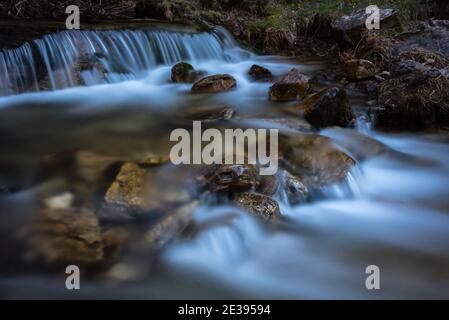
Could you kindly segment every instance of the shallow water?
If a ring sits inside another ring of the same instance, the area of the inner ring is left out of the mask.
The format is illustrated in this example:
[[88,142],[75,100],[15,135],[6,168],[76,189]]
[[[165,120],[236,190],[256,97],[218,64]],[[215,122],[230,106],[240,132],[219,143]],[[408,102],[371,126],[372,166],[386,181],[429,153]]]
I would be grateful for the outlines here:
[[[101,279],[83,283],[83,289],[75,294],[64,289],[64,276],[31,271],[0,277],[0,294],[5,297],[211,298],[449,298],[449,152],[448,135],[384,134],[372,131],[369,124],[361,123],[357,130],[343,129],[328,129],[320,132],[359,161],[346,182],[324,189],[321,196],[311,203],[291,207],[278,195],[284,220],[267,225],[232,207],[200,205],[193,218],[201,231],[189,237],[170,243],[155,259],[129,253]],[[262,64],[279,77],[294,66],[311,75],[324,66],[318,62],[303,63],[279,57],[260,57],[237,47],[232,43],[219,49],[220,59],[215,55],[185,59],[197,68],[211,73],[229,73],[237,79],[238,87],[235,91],[214,95],[194,95],[189,93],[190,85],[170,84],[171,61],[148,64],[148,70],[139,70],[137,58],[134,72],[125,77],[110,79],[110,83],[46,92],[25,93],[0,98],[0,184],[11,187],[13,191],[0,195],[0,231],[5,234],[14,232],[35,213],[43,182],[37,171],[42,156],[67,150],[86,149],[130,154],[147,151],[167,153],[169,132],[175,127],[191,125],[191,120],[185,120],[190,110],[206,107],[231,105],[241,118],[258,119],[282,115],[279,105],[267,102],[268,83],[252,83],[245,73],[253,63]],[[367,265],[378,265],[381,273],[381,290],[366,290],[365,285]],[[68,187],[63,183],[53,187],[58,193]],[[175,174],[166,174],[166,181],[175,183]],[[200,40],[208,43],[213,40],[205,37]],[[6,252],[2,244],[2,256]]]

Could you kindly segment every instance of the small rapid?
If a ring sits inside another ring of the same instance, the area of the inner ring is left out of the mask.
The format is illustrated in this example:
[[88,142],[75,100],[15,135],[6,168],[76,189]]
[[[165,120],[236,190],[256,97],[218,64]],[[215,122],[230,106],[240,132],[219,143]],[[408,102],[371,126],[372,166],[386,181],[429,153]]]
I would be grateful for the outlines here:
[[[449,226],[447,180],[449,176],[449,148],[446,144],[408,136],[393,136],[372,132],[372,140],[383,141],[385,148],[401,153],[384,153],[361,163],[343,183],[327,188],[311,203],[291,207],[284,202],[281,207],[282,213],[288,222],[275,227],[268,227],[242,213],[235,218],[231,226],[224,224],[211,228],[189,242],[172,246],[165,254],[165,262],[174,270],[184,270],[191,278],[206,275],[214,279],[233,293],[232,297],[259,298],[351,299],[432,298],[449,297],[449,252],[446,247],[449,242]],[[371,265],[379,266],[381,274],[381,290],[367,290],[365,286],[366,268]],[[233,209],[203,207],[198,210],[196,217],[201,224],[217,215],[236,214]],[[348,143],[357,144],[357,134],[345,129],[324,130],[323,135],[344,137]]]

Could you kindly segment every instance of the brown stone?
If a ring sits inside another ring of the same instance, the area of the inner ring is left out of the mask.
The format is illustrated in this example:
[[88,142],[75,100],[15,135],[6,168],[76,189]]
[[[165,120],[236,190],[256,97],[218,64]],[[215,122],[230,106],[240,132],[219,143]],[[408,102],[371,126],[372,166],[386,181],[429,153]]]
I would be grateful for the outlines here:
[[100,227],[96,215],[92,212],[86,209],[53,209],[48,208],[41,211],[37,218],[24,228],[21,234],[28,245],[27,257],[32,259],[41,258],[49,263],[60,264],[95,264],[103,261],[104,257],[103,246],[103,241]]
[[356,162],[348,155],[336,147],[329,138],[314,134],[295,134],[290,136],[281,135],[279,138],[279,149],[282,155],[281,162],[291,173],[300,178],[307,188],[320,188],[346,179],[349,172]]
[[219,75],[214,75],[203,78],[194,83],[193,87],[191,89],[193,93],[216,93],[228,91],[232,89],[236,88],[237,84],[235,79],[231,75],[225,74],[217,74]]
[[239,207],[243,208],[251,214],[257,217],[267,221],[281,216],[281,214],[278,203],[270,197],[256,193],[250,192],[244,192],[236,195],[233,200],[235,204]]
[[253,64],[248,72],[248,74],[253,80],[258,81],[266,81],[271,80],[272,76],[272,75],[271,71],[264,67],[254,64],[254,66]]
[[374,77],[376,70],[375,64],[367,60],[361,59],[352,59],[345,62],[344,66],[344,70],[346,75],[349,80],[357,81],[361,80],[365,80]]
[[311,88],[309,82],[310,78],[300,73],[298,69],[293,68],[279,81],[270,87],[269,94],[269,99],[272,101],[287,101],[303,99],[307,95]]

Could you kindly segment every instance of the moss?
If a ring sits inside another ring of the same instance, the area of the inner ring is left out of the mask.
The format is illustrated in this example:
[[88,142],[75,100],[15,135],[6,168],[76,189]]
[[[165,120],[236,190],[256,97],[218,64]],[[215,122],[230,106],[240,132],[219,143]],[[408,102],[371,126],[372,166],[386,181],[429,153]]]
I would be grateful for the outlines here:
[[293,31],[296,18],[297,18],[297,13],[294,7],[290,5],[277,3],[268,5],[266,10],[267,14],[266,14],[265,18],[252,22],[247,25],[247,30],[251,32],[263,32],[268,29],[288,31]]

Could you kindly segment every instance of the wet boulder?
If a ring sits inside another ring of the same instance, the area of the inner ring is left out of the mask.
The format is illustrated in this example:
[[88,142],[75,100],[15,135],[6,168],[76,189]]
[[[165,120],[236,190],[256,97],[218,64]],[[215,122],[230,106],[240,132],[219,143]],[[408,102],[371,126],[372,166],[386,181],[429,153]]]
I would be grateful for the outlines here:
[[[366,12],[365,7],[352,12],[337,19],[332,23],[332,27],[341,38],[342,42],[346,45],[354,46],[362,37],[363,32],[366,31],[366,22],[369,16]],[[380,28],[384,30],[387,28],[391,28],[401,30],[402,28],[397,11],[390,9],[384,9],[380,8]]]
[[257,187],[256,191],[262,194],[270,196],[274,195],[276,193],[278,189],[280,184],[277,175],[261,175],[260,178],[260,182],[258,186]]
[[345,90],[337,87],[333,87],[331,88],[322,90],[322,91],[312,95],[304,101],[304,116],[306,120],[310,122],[313,126],[321,128],[326,127],[333,126],[348,127],[353,125],[355,117]]
[[193,219],[193,215],[198,204],[197,200],[190,203],[184,204],[172,210],[161,218],[157,223],[153,224],[145,234],[145,247],[149,249],[149,251],[155,251],[160,249],[170,241],[180,235],[191,223]]
[[195,70],[191,64],[183,62],[180,62],[172,67],[171,72],[171,78],[173,82],[178,83],[192,83],[199,79],[201,77],[202,73],[202,72]]
[[339,128],[332,128],[326,130],[326,135],[332,138],[332,140],[340,146],[346,151],[354,158],[358,161],[362,161],[379,156],[380,155],[387,156],[395,153],[392,149],[375,139],[356,130],[347,129]]
[[228,91],[236,88],[237,84],[236,80],[231,75],[225,74],[217,74],[219,75],[214,75],[203,78],[194,83],[191,91],[194,93],[216,93]]
[[183,121],[186,117],[193,120],[205,122],[215,121],[222,120],[228,120],[234,117],[235,113],[234,109],[228,106],[223,107],[215,108],[208,107],[200,108],[196,108],[192,110],[188,110],[186,115],[182,115],[182,119]]
[[302,99],[307,96],[311,88],[309,82],[310,78],[308,76],[304,75],[297,69],[293,68],[279,81],[269,88],[269,100],[274,101],[287,101],[298,100]]
[[157,167],[150,167],[130,162],[126,162],[122,166],[114,181],[110,186],[106,193],[103,206],[99,213],[100,218],[104,220],[122,220],[126,221],[131,219],[146,218],[153,213],[156,215],[163,212],[168,206],[180,204],[190,201],[191,195],[187,187],[181,184],[170,183],[170,181],[165,181],[163,174],[158,174]]
[[77,194],[81,196],[90,196],[99,192],[104,192],[113,179],[115,175],[124,161],[119,156],[94,151],[88,150],[80,150],[74,153],[74,182],[73,187]]
[[329,138],[320,135],[312,134],[295,134],[290,136],[281,135],[279,138],[279,148],[281,155],[281,164],[292,174],[299,178],[302,183],[310,190],[312,188],[320,188],[346,179],[349,172],[355,164],[354,160],[344,152],[336,147]]
[[[449,59],[449,22],[446,20],[431,20],[429,21],[421,21],[413,25],[409,28],[410,30],[399,35],[398,40],[394,46],[394,50],[393,52],[395,56],[399,56],[411,50],[420,51],[421,56],[424,50]],[[417,61],[422,63],[424,61]]]
[[283,180],[282,187],[288,201],[291,205],[295,205],[303,203],[307,200],[308,196],[308,190],[306,185],[302,182],[300,178],[292,174],[287,171],[285,171],[283,175]]
[[353,81],[357,81],[364,80],[374,77],[376,73],[376,68],[374,64],[370,61],[362,59],[352,59],[345,62],[344,67],[345,74],[348,79]]
[[255,64],[253,65],[252,65],[248,72],[248,74],[253,80],[258,81],[267,81],[271,80],[273,75],[272,75],[271,71],[264,67]]
[[257,166],[250,164],[218,164],[216,165],[204,166],[200,171],[200,173],[197,178],[197,182],[201,190],[208,191],[213,193],[218,192],[232,192],[252,189],[258,187],[260,183],[260,175]]
[[253,215],[266,221],[277,218],[281,216],[281,214],[278,203],[273,199],[265,195],[260,194],[252,192],[243,192],[235,195],[233,201],[237,206],[242,208],[252,215]]
[[43,260],[48,263],[53,264],[73,264],[86,265],[97,264],[103,261],[105,257],[101,229],[97,218],[95,214],[87,209],[57,208],[46,208],[41,211],[35,220],[31,221],[21,232],[21,236],[27,244],[27,249],[26,258],[30,260]]

